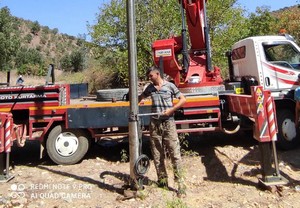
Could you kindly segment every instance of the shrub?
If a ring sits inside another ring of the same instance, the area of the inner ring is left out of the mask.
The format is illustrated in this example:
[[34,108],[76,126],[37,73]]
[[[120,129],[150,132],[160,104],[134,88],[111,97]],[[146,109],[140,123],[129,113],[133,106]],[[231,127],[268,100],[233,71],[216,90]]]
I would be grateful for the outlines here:
[[90,69],[85,71],[84,72],[85,78],[85,82],[87,82],[89,87],[89,92],[90,94],[94,94],[100,89],[106,89],[110,88],[112,84],[112,80],[114,76],[114,72],[113,74],[111,71],[103,69],[102,67],[96,68],[94,67]]
[[38,21],[36,21],[32,23],[31,26],[31,33],[35,35],[37,35],[41,28],[41,27]]
[[18,74],[23,75],[41,76],[45,76],[46,74],[46,67],[44,65],[28,63],[27,64],[23,64],[19,67],[17,69]]
[[24,39],[27,43],[31,43],[31,42],[33,38],[31,34],[27,34],[24,38]]

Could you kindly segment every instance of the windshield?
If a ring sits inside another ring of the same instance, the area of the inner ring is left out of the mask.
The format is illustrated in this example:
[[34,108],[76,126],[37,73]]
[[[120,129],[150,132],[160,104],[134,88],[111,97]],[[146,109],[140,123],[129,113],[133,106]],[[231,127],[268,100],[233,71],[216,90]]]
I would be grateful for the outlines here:
[[299,69],[300,71],[300,54],[293,45],[286,43],[277,43],[275,44],[263,44],[263,46],[265,53],[266,60],[271,63],[277,65],[293,69]]

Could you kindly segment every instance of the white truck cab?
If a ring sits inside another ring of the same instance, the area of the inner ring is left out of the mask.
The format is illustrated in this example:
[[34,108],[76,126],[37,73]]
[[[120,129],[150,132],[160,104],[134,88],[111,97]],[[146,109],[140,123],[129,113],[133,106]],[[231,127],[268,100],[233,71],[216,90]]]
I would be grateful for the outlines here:
[[263,86],[264,89],[270,90],[275,101],[278,127],[277,142],[278,146],[283,149],[290,149],[296,147],[300,140],[299,129],[295,129],[295,105],[294,94],[295,88],[299,86],[297,81],[300,70],[300,49],[291,36],[287,35],[280,35],[276,36],[265,36],[249,37],[238,42],[233,45],[230,55],[231,67],[230,73],[231,81],[241,83],[242,89],[241,91],[247,93],[246,88],[252,85],[258,85]]
[[258,36],[244,39],[233,45],[232,52],[233,76],[238,80],[246,76],[251,76],[265,89],[269,89],[275,96],[278,91],[294,89],[298,86],[296,81],[299,73],[300,73],[300,47],[288,36]]

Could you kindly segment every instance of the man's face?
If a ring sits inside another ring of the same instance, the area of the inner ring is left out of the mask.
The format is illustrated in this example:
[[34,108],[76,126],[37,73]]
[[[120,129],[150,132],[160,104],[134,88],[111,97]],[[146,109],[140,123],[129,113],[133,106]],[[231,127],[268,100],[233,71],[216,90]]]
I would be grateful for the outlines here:
[[149,80],[153,82],[156,82],[158,78],[159,74],[158,72],[154,70],[155,71],[151,71],[148,75]]

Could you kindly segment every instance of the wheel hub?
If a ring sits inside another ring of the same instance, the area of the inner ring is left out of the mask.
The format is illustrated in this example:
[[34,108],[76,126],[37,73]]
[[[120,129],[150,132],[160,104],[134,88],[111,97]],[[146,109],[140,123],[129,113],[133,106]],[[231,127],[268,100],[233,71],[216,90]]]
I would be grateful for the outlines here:
[[59,134],[56,140],[55,145],[56,151],[62,156],[70,156],[74,154],[78,148],[79,144],[78,139],[74,134],[70,133],[62,133],[60,134]]
[[292,120],[288,119],[286,119],[282,124],[282,134],[283,134],[285,139],[288,141],[292,141],[296,136],[296,131],[295,124]]

